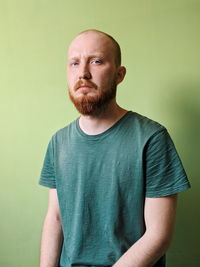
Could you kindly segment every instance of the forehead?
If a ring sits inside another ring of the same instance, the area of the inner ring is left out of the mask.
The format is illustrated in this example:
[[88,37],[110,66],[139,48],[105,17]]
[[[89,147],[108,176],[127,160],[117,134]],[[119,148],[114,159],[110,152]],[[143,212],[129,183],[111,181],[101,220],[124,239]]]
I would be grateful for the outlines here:
[[69,47],[68,54],[68,58],[74,57],[85,56],[99,54],[105,56],[110,56],[114,53],[109,53],[113,50],[114,52],[114,49],[112,41],[105,35],[100,33],[92,32],[87,32],[77,36],[72,42]]

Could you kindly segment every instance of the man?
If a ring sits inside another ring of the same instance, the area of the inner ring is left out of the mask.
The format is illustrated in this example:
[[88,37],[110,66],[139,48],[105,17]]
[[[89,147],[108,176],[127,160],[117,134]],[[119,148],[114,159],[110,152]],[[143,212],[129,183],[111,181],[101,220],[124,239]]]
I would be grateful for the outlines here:
[[121,54],[119,45],[111,36],[96,30],[88,30],[80,34],[74,39],[69,47],[67,69],[69,94],[72,101],[82,116],[56,133],[49,143],[39,183],[50,188],[48,212],[45,219],[42,236],[41,249],[40,267],[100,266],[129,267],[165,266],[165,259],[164,255],[171,241],[174,227],[176,210],[177,193],[188,188],[189,183],[171,139],[163,126],[137,113],[123,109],[116,102],[116,87],[124,79],[126,72],[125,67],[121,66]]

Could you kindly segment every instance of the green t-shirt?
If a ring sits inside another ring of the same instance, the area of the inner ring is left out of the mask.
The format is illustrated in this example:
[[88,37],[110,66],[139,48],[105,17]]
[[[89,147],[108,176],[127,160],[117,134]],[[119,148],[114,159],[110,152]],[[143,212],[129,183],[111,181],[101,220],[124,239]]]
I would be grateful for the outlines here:
[[[174,194],[190,187],[186,175],[171,139],[165,128],[156,122],[129,110],[117,123],[103,133],[96,135],[87,135],[80,129],[78,119],[56,133],[49,143],[39,183],[45,186],[57,189],[62,221],[64,239],[60,261],[60,267],[82,266],[112,266],[128,248],[140,238],[145,233],[144,212],[144,203],[145,197],[158,197]],[[165,261],[163,256],[155,266],[165,266]]]

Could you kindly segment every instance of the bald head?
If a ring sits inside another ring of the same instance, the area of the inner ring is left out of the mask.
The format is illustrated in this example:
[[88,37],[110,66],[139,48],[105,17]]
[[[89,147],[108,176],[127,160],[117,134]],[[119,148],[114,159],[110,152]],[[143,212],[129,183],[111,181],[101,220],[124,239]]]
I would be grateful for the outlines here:
[[107,104],[115,103],[116,91],[117,85],[124,79],[126,72],[125,67],[121,66],[121,55],[119,46],[115,40],[110,36],[102,32],[95,30],[86,30],[88,31],[81,32],[71,43],[69,47],[68,54],[67,75],[69,94],[72,101],[80,113],[86,115],[96,114],[103,110]]
[[83,35],[85,35],[89,37],[96,35],[99,35],[99,38],[103,39],[109,43],[110,43],[110,47],[109,52],[112,52],[114,57],[115,63],[117,67],[121,65],[121,50],[119,45],[115,39],[111,36],[104,32],[94,29],[88,29],[90,30],[86,30],[78,34],[72,42],[72,45],[75,40]]

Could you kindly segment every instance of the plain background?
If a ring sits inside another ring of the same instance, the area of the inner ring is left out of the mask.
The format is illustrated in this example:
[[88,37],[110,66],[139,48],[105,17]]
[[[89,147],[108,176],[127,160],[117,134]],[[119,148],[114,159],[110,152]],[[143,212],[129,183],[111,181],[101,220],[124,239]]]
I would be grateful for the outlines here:
[[47,203],[48,189],[38,186],[38,180],[44,156],[49,139],[58,130],[75,119],[78,114],[68,99],[66,80],[66,53],[69,42],[82,30],[94,28],[107,32],[115,37],[122,47],[123,63],[127,68],[127,75],[124,82],[118,88],[118,103],[129,110],[136,111],[165,125],[168,129],[175,143],[193,188],[180,194],[176,227],[173,243],[168,254],[168,267],[197,267],[200,261],[199,250],[200,196],[199,192],[200,110],[200,0],[136,0],[112,1],[78,0],[74,1],[62,0],[0,0],[0,95],[1,136],[0,155],[1,159],[0,210],[1,214],[0,225],[0,267],[33,267],[38,266],[39,245],[41,229]]

